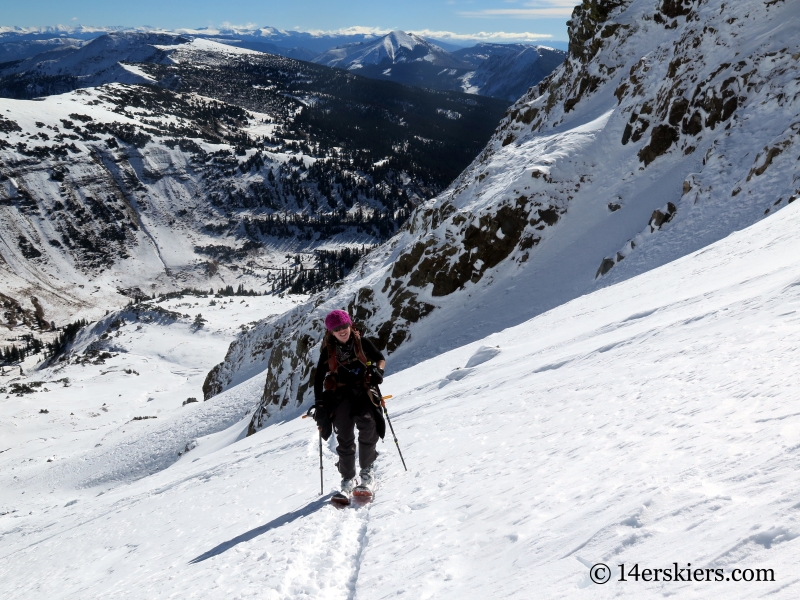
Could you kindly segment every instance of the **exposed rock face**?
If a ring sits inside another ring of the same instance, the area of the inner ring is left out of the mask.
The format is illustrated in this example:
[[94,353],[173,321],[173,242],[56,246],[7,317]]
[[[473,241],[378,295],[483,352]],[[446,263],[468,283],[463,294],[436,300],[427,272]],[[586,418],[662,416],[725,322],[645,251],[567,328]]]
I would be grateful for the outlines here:
[[524,320],[594,289],[651,269],[700,248],[754,222],[800,194],[799,166],[800,86],[795,76],[800,50],[796,37],[797,13],[786,4],[752,1],[732,5],[721,0],[586,0],[572,13],[570,54],[563,66],[520,99],[508,112],[486,149],[446,192],[417,210],[400,234],[365,259],[341,285],[288,315],[263,323],[233,344],[226,360],[209,379],[208,393],[213,393],[261,370],[266,378],[264,397],[251,425],[254,432],[269,415],[307,400],[325,312],[337,307],[355,311],[358,323],[390,353],[389,368],[400,368]]

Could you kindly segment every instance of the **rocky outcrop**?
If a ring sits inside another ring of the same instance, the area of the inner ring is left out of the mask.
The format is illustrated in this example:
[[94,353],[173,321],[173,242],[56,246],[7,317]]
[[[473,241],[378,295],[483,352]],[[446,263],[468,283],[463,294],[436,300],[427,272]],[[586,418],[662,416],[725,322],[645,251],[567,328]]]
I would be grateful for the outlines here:
[[[322,334],[321,320],[327,310],[347,307],[357,313],[359,324],[391,354],[390,364],[404,366],[517,323],[580,295],[674,260],[754,222],[800,195],[800,179],[797,170],[800,89],[793,73],[800,53],[791,21],[796,18],[784,3],[748,2],[734,5],[717,0],[585,0],[574,12],[570,24],[570,54],[563,65],[510,108],[487,147],[446,192],[417,210],[399,235],[364,260],[342,284],[286,316],[269,321],[232,345],[229,357],[212,378],[218,391],[236,382],[242,364],[251,375],[261,368],[266,390],[252,428],[253,432],[281,408],[296,407],[308,399],[315,352]],[[258,343],[263,350],[268,340],[273,346],[257,355],[251,351]],[[295,355],[310,348],[310,356]]]

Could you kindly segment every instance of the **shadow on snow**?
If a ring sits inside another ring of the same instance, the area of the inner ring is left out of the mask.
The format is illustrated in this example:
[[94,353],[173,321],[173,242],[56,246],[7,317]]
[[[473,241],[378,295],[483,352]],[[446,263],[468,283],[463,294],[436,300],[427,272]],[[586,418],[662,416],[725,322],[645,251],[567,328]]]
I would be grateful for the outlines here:
[[220,544],[208,551],[189,561],[189,564],[196,564],[223,553],[239,544],[250,540],[279,527],[311,514],[323,507],[329,504],[330,498],[326,497],[314,501],[299,509],[285,514],[267,523]]

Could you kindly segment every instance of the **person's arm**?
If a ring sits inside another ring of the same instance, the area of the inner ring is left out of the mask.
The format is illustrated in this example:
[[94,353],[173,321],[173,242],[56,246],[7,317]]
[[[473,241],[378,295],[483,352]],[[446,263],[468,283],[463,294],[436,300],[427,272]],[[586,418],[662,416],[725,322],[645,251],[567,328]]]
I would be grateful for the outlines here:
[[315,402],[320,403],[322,399],[323,390],[325,377],[328,372],[328,357],[327,348],[323,347],[321,350],[319,359],[315,375],[314,388]]
[[385,367],[385,357],[377,348],[373,342],[368,338],[362,336],[362,348],[368,360],[375,364],[377,366],[382,369]]
[[380,379],[376,382],[379,384],[382,383],[383,374],[386,362],[384,356],[377,348],[372,341],[366,338],[362,338],[362,348],[369,361],[379,370],[379,375]]

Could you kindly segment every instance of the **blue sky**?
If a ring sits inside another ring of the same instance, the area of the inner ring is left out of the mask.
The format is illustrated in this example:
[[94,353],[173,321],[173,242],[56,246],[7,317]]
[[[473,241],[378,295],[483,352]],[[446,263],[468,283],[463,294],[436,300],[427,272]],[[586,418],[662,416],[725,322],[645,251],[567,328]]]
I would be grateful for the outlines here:
[[377,0],[197,0],[139,0],[123,2],[104,0],[0,0],[0,26],[38,27],[56,25],[112,26],[117,25],[129,27],[148,26],[172,29],[232,25],[270,26],[286,29],[329,31],[357,27],[381,30],[400,29],[425,33],[430,36],[446,39],[451,35],[435,35],[444,32],[459,35],[470,35],[484,33],[486,37],[499,39],[515,37],[542,42],[567,40],[566,24],[572,9],[580,0],[400,0],[393,2]]

